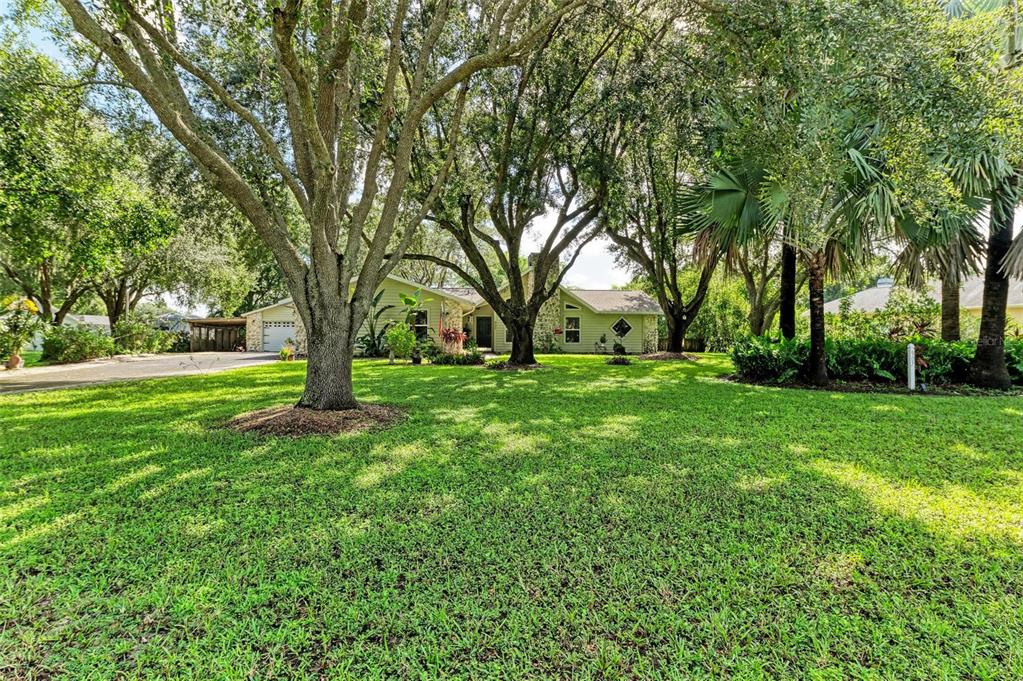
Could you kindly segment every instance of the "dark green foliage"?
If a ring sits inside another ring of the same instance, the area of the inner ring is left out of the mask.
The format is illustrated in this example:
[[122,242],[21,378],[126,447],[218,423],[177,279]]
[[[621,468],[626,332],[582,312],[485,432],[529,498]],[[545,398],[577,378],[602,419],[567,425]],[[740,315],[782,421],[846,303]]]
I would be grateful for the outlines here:
[[189,331],[185,330],[173,332],[173,338],[168,350],[169,352],[180,353],[189,352],[191,348],[190,345],[190,336]]
[[379,326],[379,319],[386,311],[395,307],[394,305],[378,306],[385,291],[381,288],[371,300],[371,308],[366,320],[366,333],[355,340],[356,347],[361,354],[368,357],[382,357],[387,355],[388,349],[386,338],[386,334],[393,322],[386,322]]
[[118,352],[129,354],[157,353],[166,351],[172,347],[176,341],[175,334],[155,329],[147,318],[134,314],[130,314],[117,322],[114,326],[113,333],[114,341]]
[[111,356],[116,353],[114,339],[102,330],[86,325],[79,326],[62,326],[52,327],[46,331],[43,346],[43,359],[60,363],[70,363]]
[[[828,374],[838,380],[901,383],[906,381],[907,343],[883,339],[827,339]],[[763,337],[752,337],[734,344],[732,357],[738,375],[745,380],[760,382],[788,382],[802,378],[803,367],[809,352],[809,341],[804,339],[791,341],[775,342]],[[967,382],[969,364],[976,350],[976,344],[969,341],[949,343],[934,339],[918,339],[914,340],[919,363],[918,382],[938,384]],[[1023,341],[1010,341],[1005,345],[1011,374],[1015,383],[1023,384]]]
[[429,358],[432,364],[441,365],[467,366],[484,364],[484,357],[479,351],[473,350],[459,354],[449,353],[438,353]]
[[616,354],[606,360],[606,364],[611,365],[627,366],[631,364],[631,360],[627,357],[623,355]]
[[1014,384],[1023,384],[1023,340],[1017,339],[1006,342],[1005,350],[1007,367],[1011,379]]

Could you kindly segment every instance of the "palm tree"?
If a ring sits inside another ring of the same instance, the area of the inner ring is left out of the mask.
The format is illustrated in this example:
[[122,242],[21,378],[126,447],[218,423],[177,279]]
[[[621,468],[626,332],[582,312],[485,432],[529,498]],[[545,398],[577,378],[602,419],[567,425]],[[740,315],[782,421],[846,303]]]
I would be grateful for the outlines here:
[[900,227],[905,240],[904,248],[896,257],[896,271],[912,286],[923,286],[929,276],[937,276],[941,283],[941,337],[943,341],[951,342],[960,340],[960,288],[964,277],[980,272],[979,264],[983,255],[984,241],[979,225],[987,204],[978,198],[967,196],[964,203],[973,210],[972,215],[964,217],[945,214],[938,217],[930,228],[918,225],[912,218],[904,218]]
[[[797,250],[791,239],[783,212],[773,211],[772,206],[784,203],[784,194],[777,184],[766,179],[764,169],[754,164],[738,164],[733,168],[723,167],[697,186],[688,188],[679,194],[676,210],[679,229],[684,232],[697,233],[727,255],[726,262],[730,268],[739,270],[746,281],[751,307],[750,329],[753,334],[760,335],[773,315],[775,302],[768,302],[763,294],[764,285],[758,285],[749,266],[748,250],[752,247],[761,252],[762,259],[770,259],[771,244],[781,242],[780,282],[777,306],[783,338],[790,339],[795,336],[795,299],[797,288],[796,264]],[[775,274],[779,268],[762,264],[761,279]]]
[[[985,178],[990,186],[991,206],[990,227],[987,242],[987,257],[984,273],[984,287],[981,316],[981,326],[977,350],[970,368],[971,381],[978,386],[1005,389],[1012,386],[1005,360],[1004,337],[1010,274],[1023,272],[1023,234],[1013,240],[1013,227],[1015,211],[1020,199],[1020,168],[1008,168],[1009,172],[990,174]],[[1005,13],[1003,69],[1007,73],[1019,65],[1023,38],[1023,27],[1018,18],[1018,0],[948,0],[945,7],[950,16],[967,19],[995,11]]]

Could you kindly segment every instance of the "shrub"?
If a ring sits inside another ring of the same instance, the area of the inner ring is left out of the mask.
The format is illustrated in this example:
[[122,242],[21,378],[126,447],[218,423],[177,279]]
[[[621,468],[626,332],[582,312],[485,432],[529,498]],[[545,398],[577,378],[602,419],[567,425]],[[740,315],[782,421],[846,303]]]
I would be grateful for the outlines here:
[[847,298],[842,301],[838,313],[825,315],[829,337],[836,339],[886,338],[890,340],[908,342],[913,339],[932,338],[939,325],[941,305],[925,294],[902,288],[894,288],[891,293],[885,307],[875,312],[853,311],[851,301]]
[[[834,379],[849,381],[875,381],[895,383],[904,383],[906,379],[907,343],[883,339],[828,339],[826,347],[829,376]],[[809,354],[809,341],[804,339],[775,343],[765,338],[754,337],[743,340],[733,346],[732,357],[738,375],[745,380],[769,382],[788,382],[800,377]],[[942,384],[967,382],[970,362],[976,352],[976,344],[968,341],[948,342],[924,338],[914,339],[918,361],[918,381],[922,383]],[[1006,359],[1013,382],[1023,385],[1023,342],[1006,342]]]
[[1014,384],[1023,384],[1023,340],[1006,341],[1006,360],[1010,376]]
[[609,365],[631,365],[631,360],[627,357],[623,355],[615,355],[609,358],[605,361]]
[[434,355],[431,359],[432,363],[438,365],[455,365],[459,366],[480,365],[484,365],[484,358],[481,352],[474,350],[459,354],[457,353],[441,353]]
[[564,352],[557,337],[550,332],[544,331],[537,334],[534,339],[534,350],[539,353],[544,354],[552,354]]
[[58,326],[52,327],[46,332],[43,344],[43,359],[63,363],[77,362],[104,357],[112,356],[117,352],[113,338],[102,330],[85,325],[80,326]]
[[396,358],[407,358],[411,355],[412,351],[415,346],[417,341],[415,333],[407,323],[399,322],[390,327],[386,333],[386,343]]
[[19,355],[23,348],[32,338],[41,326],[37,313],[38,309],[32,301],[14,299],[5,306],[6,314],[0,321],[0,360],[5,360],[14,355]]
[[626,348],[624,345],[622,336],[616,335],[615,340],[613,344],[613,353],[616,355],[626,355]]
[[184,353],[189,352],[191,348],[190,337],[190,333],[186,330],[175,332],[171,332],[173,337],[172,342],[169,348],[169,352],[180,353]]
[[113,328],[113,336],[116,348],[121,352],[129,354],[156,353],[167,351],[176,341],[173,333],[155,329],[147,318],[139,315],[129,314],[117,322]]
[[764,337],[750,337],[734,342],[732,349],[732,358],[738,375],[746,380],[757,381],[772,381],[787,382],[797,378],[809,356],[809,343],[792,340],[775,343]]

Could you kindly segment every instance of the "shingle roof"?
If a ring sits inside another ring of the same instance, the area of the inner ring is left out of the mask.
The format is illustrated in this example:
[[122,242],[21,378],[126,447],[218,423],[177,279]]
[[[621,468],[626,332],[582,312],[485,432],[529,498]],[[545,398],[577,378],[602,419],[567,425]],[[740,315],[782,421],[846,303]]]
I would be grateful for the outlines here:
[[660,307],[654,299],[644,292],[633,290],[602,290],[564,289],[568,294],[575,297],[595,312],[599,313],[662,314]]
[[483,298],[473,287],[440,287],[438,290],[452,294],[466,299],[476,304],[483,302]]
[[[851,300],[853,310],[868,312],[874,312],[885,307],[892,292],[896,287],[872,287],[846,297]],[[961,288],[960,297],[960,306],[965,309],[979,309],[982,303],[983,289],[983,277],[975,276],[966,280]],[[1010,283],[1008,306],[1023,306],[1023,279],[1012,279]],[[935,300],[941,302],[941,286],[939,281],[930,281],[925,288],[928,295]],[[841,303],[844,297],[825,303],[825,313],[839,313]]]

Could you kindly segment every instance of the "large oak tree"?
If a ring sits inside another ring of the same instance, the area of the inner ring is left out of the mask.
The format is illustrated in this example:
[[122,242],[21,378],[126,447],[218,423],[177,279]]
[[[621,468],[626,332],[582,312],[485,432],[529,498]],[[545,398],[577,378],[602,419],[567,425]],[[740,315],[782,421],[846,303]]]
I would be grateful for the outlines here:
[[[427,253],[406,253],[405,258],[444,265],[477,290],[502,320],[512,336],[511,364],[535,364],[533,334],[539,309],[553,296],[582,249],[600,232],[599,217],[607,195],[609,181],[619,149],[620,129],[614,109],[615,91],[633,45],[629,40],[633,33],[625,21],[594,13],[552,27],[532,56],[509,70],[487,73],[470,90],[465,134],[471,139],[457,161],[451,184],[427,219],[454,237],[463,252],[461,261]],[[545,215],[551,218],[550,231],[533,253],[526,239]]]
[[[305,389],[299,405],[317,409],[356,408],[351,373],[355,340],[379,282],[394,268],[444,182],[450,164],[435,168],[429,190],[412,200],[405,194],[426,114],[445,121],[449,151],[456,147],[467,82],[478,72],[522,61],[562,16],[583,5],[583,0],[516,0],[414,3],[410,0],[376,3],[360,0],[253,3],[152,3],[118,0],[84,4],[76,0],[59,0],[78,32],[93,44],[147,103],[159,121],[186,148],[216,188],[240,211],[276,259],[304,326],[309,358]],[[286,187],[286,196],[266,192],[267,185]],[[240,130],[252,144],[235,143]],[[255,179],[269,175],[278,181],[266,184]]]

